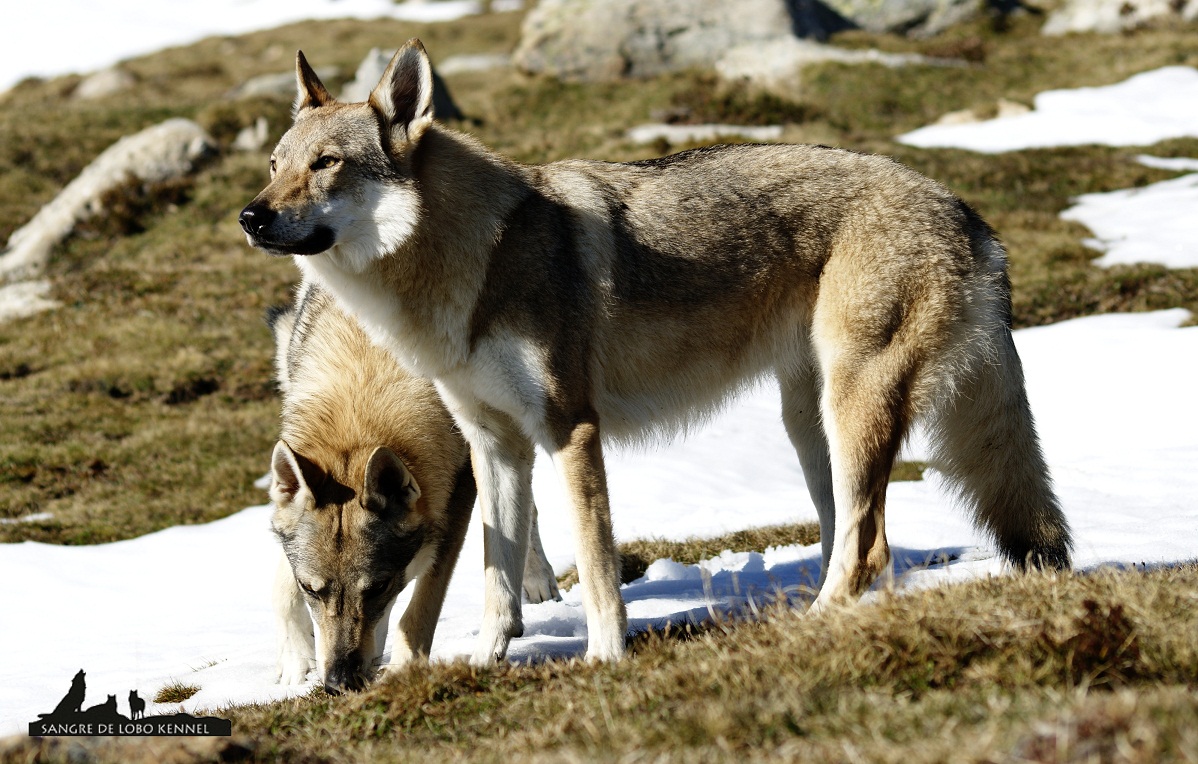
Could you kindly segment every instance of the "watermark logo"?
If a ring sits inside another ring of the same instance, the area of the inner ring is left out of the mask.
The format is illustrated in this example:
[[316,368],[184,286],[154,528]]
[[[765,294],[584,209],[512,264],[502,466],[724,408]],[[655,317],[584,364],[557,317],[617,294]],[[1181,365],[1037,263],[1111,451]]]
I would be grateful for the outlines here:
[[134,689],[128,693],[129,716],[120,713],[116,695],[108,695],[105,702],[84,708],[86,691],[85,672],[81,669],[75,676],[66,694],[51,713],[39,715],[39,720],[29,724],[29,736],[231,736],[232,721],[215,717],[197,717],[184,713],[146,717],[145,713],[146,703]]

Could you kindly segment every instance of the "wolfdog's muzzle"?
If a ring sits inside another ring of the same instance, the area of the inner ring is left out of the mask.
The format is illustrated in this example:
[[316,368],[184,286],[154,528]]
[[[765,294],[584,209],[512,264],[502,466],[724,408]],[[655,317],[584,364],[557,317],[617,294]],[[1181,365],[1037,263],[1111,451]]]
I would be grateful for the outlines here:
[[297,240],[289,240],[285,237],[280,237],[275,230],[280,214],[263,203],[253,202],[241,211],[238,219],[252,246],[262,249],[270,254],[279,255],[311,255],[323,252],[332,247],[336,240],[335,232],[328,226],[316,225],[307,236]]

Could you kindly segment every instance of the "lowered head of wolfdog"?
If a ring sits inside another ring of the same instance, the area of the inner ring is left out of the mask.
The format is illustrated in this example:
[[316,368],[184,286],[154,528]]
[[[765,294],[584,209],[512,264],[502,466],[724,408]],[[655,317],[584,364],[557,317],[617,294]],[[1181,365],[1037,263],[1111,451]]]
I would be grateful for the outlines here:
[[[451,573],[462,546],[476,492],[467,448],[431,383],[404,373],[387,353],[373,346],[355,322],[334,306],[329,295],[313,285],[300,288],[295,308],[273,310],[267,315],[276,336],[276,365],[283,398],[282,435],[272,455],[270,494],[276,508],[271,522],[285,554],[276,581],[275,604],[281,627],[279,678],[285,683],[302,683],[314,656],[320,678],[330,692],[362,689],[371,678],[386,638],[388,614],[402,588],[416,579],[414,594],[396,630],[390,665],[399,666],[428,653]],[[524,591],[533,602],[557,596],[556,581],[533,528]]]

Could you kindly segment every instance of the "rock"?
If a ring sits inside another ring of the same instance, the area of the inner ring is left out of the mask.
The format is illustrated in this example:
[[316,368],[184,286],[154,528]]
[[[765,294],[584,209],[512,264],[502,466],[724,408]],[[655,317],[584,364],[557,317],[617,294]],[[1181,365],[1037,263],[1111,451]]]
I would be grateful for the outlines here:
[[47,298],[52,284],[47,280],[21,282],[0,286],[0,324],[13,319],[26,317],[43,311],[59,307],[59,303]]
[[1002,98],[997,101],[997,118],[1005,118],[1030,113],[1033,109],[1026,104]]
[[986,110],[965,109],[946,113],[933,124],[938,125],[953,125],[972,124],[995,118],[1000,119],[1030,113],[1033,109],[1025,104],[1003,98],[996,102],[995,113],[988,115],[978,112]]
[[158,183],[181,177],[193,171],[201,160],[215,151],[215,142],[200,126],[190,120],[175,118],[121,139],[104,151],[25,225],[12,234],[4,251],[0,253],[0,283],[17,281],[40,275],[53,247],[70,233],[76,222],[99,211],[99,200],[105,192],[134,178],[147,183]]
[[488,71],[507,67],[511,65],[510,56],[502,54],[473,54],[452,56],[441,62],[436,68],[440,74],[447,76],[470,72]]
[[1017,0],[824,0],[830,8],[856,26],[871,32],[909,34],[915,36],[934,35],[950,27],[973,19],[992,9],[1002,12],[1009,12],[1017,6]]
[[728,51],[715,65],[717,73],[724,82],[734,86],[744,86],[773,93],[791,99],[802,98],[802,69],[812,64],[828,62],[847,63],[872,63],[893,67],[915,64],[948,65],[948,61],[941,59],[931,59],[914,54],[894,54],[871,50],[847,50],[809,40],[788,37],[757,44],[739,46]]
[[934,124],[943,126],[952,125],[972,124],[983,120],[973,109],[964,109],[946,113],[936,120]]
[[[388,51],[378,48],[372,48],[356,70],[355,79],[345,85],[339,97],[340,102],[356,102],[365,101],[382,76],[395,51]],[[447,87],[434,67],[433,72],[433,97],[435,118],[442,120],[461,119],[463,115],[450,95]]]
[[796,34],[796,23],[786,0],[658,0],[649,3],[638,0],[542,0],[524,19],[521,38],[513,57],[513,64],[524,72],[549,74],[564,80],[583,81],[602,81],[628,77],[645,77],[692,67],[710,67],[730,49],[743,45],[758,44]]
[[[260,98],[264,97],[294,99],[297,91],[296,73],[292,70],[287,72],[265,74],[254,77],[239,86],[229,96],[236,99]],[[321,67],[314,70],[323,82],[340,76],[340,70],[335,67]]]
[[689,143],[711,142],[721,138],[739,137],[758,142],[769,142],[776,141],[781,137],[783,129],[781,125],[757,126],[745,126],[717,124],[678,125],[666,124],[646,124],[629,129],[626,134],[629,140],[638,144],[647,144],[662,140],[675,145]]
[[94,73],[88,76],[79,83],[72,94],[73,98],[83,100],[93,100],[109,96],[131,88],[136,81],[133,75],[117,67],[112,67]]
[[1178,23],[1198,20],[1198,0],[1065,0],[1062,6],[1050,15],[1042,30],[1044,35],[1058,35],[1075,32],[1114,33],[1128,31],[1152,23]]
[[253,125],[243,128],[236,136],[231,144],[231,148],[238,151],[258,151],[266,144],[269,134],[269,125],[265,117],[259,117]]

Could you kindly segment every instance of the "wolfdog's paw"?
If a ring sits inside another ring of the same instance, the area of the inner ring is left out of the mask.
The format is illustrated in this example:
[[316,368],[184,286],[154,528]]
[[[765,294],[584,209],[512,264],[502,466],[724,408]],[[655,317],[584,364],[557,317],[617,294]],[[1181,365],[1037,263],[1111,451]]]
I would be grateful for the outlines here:
[[523,583],[523,591],[527,600],[531,605],[552,600],[561,600],[556,578],[550,570],[531,578],[527,570]]
[[619,661],[625,655],[625,635],[622,630],[598,628],[588,634],[588,648],[586,654],[586,661],[594,663],[598,662],[605,663]]
[[525,597],[530,604],[535,604],[551,600],[561,600],[555,574],[551,565],[548,561],[538,538],[530,546],[525,562],[523,577],[523,590]]
[[302,654],[291,651],[280,655],[277,668],[277,682],[282,685],[305,685],[308,673],[315,668],[315,661]]
[[478,667],[485,667],[492,666],[504,659],[512,636],[518,636],[523,633],[522,626],[512,629],[488,629],[485,625],[478,637],[475,650],[470,660],[470,665]]

